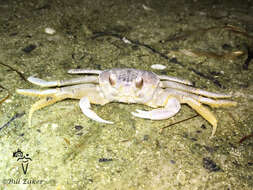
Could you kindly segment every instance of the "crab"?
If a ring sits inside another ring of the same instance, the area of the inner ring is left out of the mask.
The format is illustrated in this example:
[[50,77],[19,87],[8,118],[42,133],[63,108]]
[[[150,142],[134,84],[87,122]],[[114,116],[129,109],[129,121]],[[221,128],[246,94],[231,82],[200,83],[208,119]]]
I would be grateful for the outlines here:
[[[170,76],[162,75],[158,75],[152,72],[143,70],[139,70],[131,68],[115,68],[103,71],[99,70],[73,69],[67,72],[71,74],[89,74],[89,75],[67,80],[47,81],[31,76],[27,80],[36,85],[49,88],[45,90],[23,89],[17,89],[17,93],[24,95],[39,97],[41,99],[33,104],[30,110],[28,118],[29,126],[31,126],[31,119],[34,111],[68,98],[75,99],[80,99],[79,105],[84,115],[91,119],[102,123],[113,124],[113,122],[105,120],[100,117],[93,111],[92,112],[90,103],[100,105],[104,105],[110,102],[135,103],[146,105],[155,109],[147,111],[137,109],[135,112],[131,112],[133,116],[153,120],[163,120],[171,117],[178,113],[181,107],[181,104],[187,104],[206,120],[213,126],[211,137],[213,137],[216,131],[217,125],[217,119],[209,109],[201,104],[208,105],[212,107],[217,107],[236,106],[237,102],[225,99],[232,97],[228,94],[210,92],[193,87],[190,81]],[[58,88],[50,88],[51,87],[60,87]]]

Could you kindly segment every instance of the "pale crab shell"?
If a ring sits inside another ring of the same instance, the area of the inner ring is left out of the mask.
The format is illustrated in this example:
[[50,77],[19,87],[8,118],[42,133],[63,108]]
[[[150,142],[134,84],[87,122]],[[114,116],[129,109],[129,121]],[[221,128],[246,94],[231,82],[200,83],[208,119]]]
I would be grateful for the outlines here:
[[142,104],[146,103],[152,99],[154,94],[156,90],[159,85],[160,80],[157,75],[151,72],[147,71],[140,70],[134,69],[125,69],[123,73],[121,69],[116,69],[112,69],[102,72],[99,76],[99,84],[102,95],[103,94],[104,98],[110,101],[115,101],[129,103],[138,103]]

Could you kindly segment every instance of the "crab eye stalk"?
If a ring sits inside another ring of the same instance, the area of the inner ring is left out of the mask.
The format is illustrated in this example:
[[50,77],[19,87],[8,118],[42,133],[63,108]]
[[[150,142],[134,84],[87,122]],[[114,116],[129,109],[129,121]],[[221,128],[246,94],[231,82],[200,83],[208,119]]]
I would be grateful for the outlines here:
[[140,89],[141,89],[143,85],[143,78],[141,77],[137,77],[135,81],[135,86]]
[[110,74],[109,79],[110,84],[113,86],[116,84],[116,75],[114,74]]

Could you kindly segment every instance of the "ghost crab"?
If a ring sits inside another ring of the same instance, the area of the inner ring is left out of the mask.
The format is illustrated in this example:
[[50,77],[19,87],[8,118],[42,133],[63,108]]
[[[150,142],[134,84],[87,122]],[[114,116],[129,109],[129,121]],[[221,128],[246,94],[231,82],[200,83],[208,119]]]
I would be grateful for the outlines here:
[[210,110],[201,104],[206,104],[212,107],[235,106],[236,102],[224,99],[231,97],[231,95],[218,93],[214,93],[195,88],[192,85],[190,81],[163,75],[157,75],[153,72],[128,68],[122,69],[116,68],[103,71],[99,70],[72,69],[67,72],[71,74],[95,74],[99,76],[90,75],[68,80],[54,81],[47,81],[31,76],[27,80],[36,85],[43,87],[61,87],[44,90],[24,89],[17,89],[17,93],[24,95],[39,97],[41,99],[32,105],[29,114],[29,125],[31,125],[31,119],[33,112],[37,110],[67,98],[80,99],[79,105],[83,113],[89,118],[98,122],[112,124],[113,122],[102,119],[93,111],[91,109],[90,103],[95,104],[104,105],[110,102],[115,102],[134,103],[143,104],[156,109],[150,111],[136,110],[136,112],[130,112],[136,117],[154,120],[161,120],[169,118],[175,115],[180,109],[182,104],[186,103],[197,112],[213,126],[211,137],[214,136],[217,126],[217,120]]

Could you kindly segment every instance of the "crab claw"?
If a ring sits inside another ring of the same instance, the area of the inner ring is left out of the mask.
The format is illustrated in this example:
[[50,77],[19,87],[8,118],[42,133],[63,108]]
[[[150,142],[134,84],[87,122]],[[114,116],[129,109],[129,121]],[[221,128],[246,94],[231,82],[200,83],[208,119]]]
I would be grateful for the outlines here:
[[80,99],[79,105],[82,111],[85,115],[91,119],[101,123],[113,124],[113,122],[105,120],[99,117],[95,112],[90,109],[91,105],[90,107],[90,102],[88,98],[86,97],[84,97]]
[[138,110],[137,108],[136,112],[131,112],[132,114],[133,115],[140,118],[144,118],[154,120],[160,120],[167,119],[173,116],[177,113],[178,113],[181,107],[180,102],[175,98],[170,98],[167,103],[165,107],[164,108],[160,108],[149,111]]

